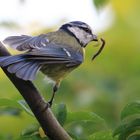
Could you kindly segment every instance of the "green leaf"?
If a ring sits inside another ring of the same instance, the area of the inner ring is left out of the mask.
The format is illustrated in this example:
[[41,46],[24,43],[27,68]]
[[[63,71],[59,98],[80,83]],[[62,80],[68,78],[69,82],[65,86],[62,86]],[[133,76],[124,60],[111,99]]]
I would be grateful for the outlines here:
[[60,105],[59,103],[56,107],[55,105],[55,115],[60,124],[63,126],[66,120],[67,116],[67,112],[66,105],[62,103]]
[[104,118],[103,120],[100,116],[99,116],[96,114],[92,112],[68,112],[67,119],[66,123],[70,123],[76,121],[74,122],[79,121],[84,121],[82,120],[88,121],[92,121],[92,122],[105,124]]
[[26,137],[22,136],[19,138],[15,140],[50,140],[47,138],[42,138],[38,135],[32,135],[34,136],[30,136]]
[[1,98],[0,101],[0,107],[11,107],[15,108],[22,109],[21,107],[17,102],[17,101],[5,98]]
[[35,124],[31,125],[24,129],[21,133],[22,136],[32,136],[38,134],[39,134],[38,129],[39,129],[39,125]]
[[133,102],[129,104],[125,107],[121,113],[121,118],[122,120],[131,115],[140,114],[140,101],[137,101]]
[[115,130],[113,135],[115,135],[113,136],[119,135],[119,140],[126,140],[130,135],[139,130],[140,130],[140,119],[136,119],[128,123],[124,124],[122,124]]
[[74,122],[67,125],[65,127],[68,132],[74,136],[77,136],[77,139],[86,139],[86,137],[98,131],[104,130],[104,127],[102,127],[102,124],[97,124],[99,123],[95,124],[97,123],[90,121],[77,121],[79,122]]
[[70,137],[74,139],[72,140],[79,140],[77,136],[77,135],[74,134],[70,132],[66,132],[70,135]]
[[24,100],[19,100],[18,102],[19,104],[22,108],[23,109],[30,115],[34,117],[34,115],[28,105]]
[[125,131],[125,130],[127,126],[127,124],[122,124],[118,126],[113,133],[113,136],[115,136],[119,134],[124,131]]
[[106,3],[110,0],[93,0],[93,2],[97,8],[101,8],[102,7],[106,4],[108,4]]
[[77,139],[84,139],[91,134],[93,134],[95,132],[102,130],[106,130],[106,128],[107,128],[104,120],[100,117],[94,113],[90,112],[74,112],[72,113],[67,113],[67,120],[65,124],[65,127],[68,132],[74,136],[77,136]]
[[20,100],[18,101],[5,98],[1,98],[0,101],[0,107],[9,107],[16,108],[21,110],[25,110],[26,112],[32,116],[34,116],[28,105],[24,100]]
[[11,107],[7,107],[5,108],[1,108],[0,111],[0,115],[3,114],[4,115],[8,115],[19,116],[21,112],[21,109],[17,108],[13,107],[15,108]]
[[22,131],[21,136],[18,140],[48,140],[48,138],[46,137],[42,138],[39,132],[39,130],[40,126],[37,124],[33,124],[27,127],[27,128]]
[[119,140],[117,138],[113,138],[112,133],[111,131],[99,131],[101,132],[97,132],[93,134],[88,137],[88,140]]
[[127,139],[130,140],[140,140],[140,134],[136,134],[136,135],[131,136]]
[[130,128],[126,131],[120,134],[118,140],[127,140],[129,136],[139,129],[140,131],[140,128],[134,127],[132,128]]

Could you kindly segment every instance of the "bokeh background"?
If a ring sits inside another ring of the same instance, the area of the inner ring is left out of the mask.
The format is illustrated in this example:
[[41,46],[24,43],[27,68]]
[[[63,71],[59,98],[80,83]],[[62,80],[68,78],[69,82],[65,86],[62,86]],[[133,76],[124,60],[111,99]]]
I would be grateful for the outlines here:
[[[114,129],[118,124],[120,120],[120,112],[127,103],[140,99],[140,38],[140,15],[139,17],[140,9],[140,1],[136,0],[85,0],[70,0],[72,1],[64,0],[52,0],[51,2],[48,0],[10,0],[12,1],[4,0],[0,0],[0,40],[4,39],[6,36],[11,35],[23,34],[36,35],[41,33],[45,33],[56,30],[63,23],[73,20],[81,20],[86,22],[92,26],[93,30],[99,37],[103,37],[106,41],[106,45],[101,55],[92,62],[91,61],[92,55],[100,48],[92,46],[96,44],[89,44],[86,50],[86,58],[84,64],[70,74],[62,83],[59,91],[56,96],[55,101],[56,104],[61,102],[66,104],[69,111],[91,111],[96,113],[103,118],[104,118],[107,123],[109,128]],[[16,109],[7,107],[0,107],[0,136],[8,137],[12,136],[17,137],[24,128],[35,121],[35,120],[23,111],[22,112]],[[6,98],[16,100],[22,99],[18,92],[1,70],[0,71],[0,98]],[[45,81],[43,74],[39,73],[39,75],[34,82],[47,101],[50,98],[52,86]],[[15,50],[9,49],[13,54],[17,53]]]

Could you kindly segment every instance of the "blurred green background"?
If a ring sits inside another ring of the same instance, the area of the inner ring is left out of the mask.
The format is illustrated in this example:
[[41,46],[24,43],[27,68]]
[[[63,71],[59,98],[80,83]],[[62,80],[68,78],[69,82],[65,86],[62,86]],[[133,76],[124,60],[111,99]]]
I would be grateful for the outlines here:
[[[84,63],[77,69],[72,72],[62,83],[58,93],[55,98],[55,102],[56,104],[61,102],[66,104],[69,111],[91,111],[96,113],[103,118],[104,118],[107,123],[109,128],[114,129],[118,125],[119,121],[120,113],[123,107],[128,103],[140,99],[140,48],[140,15],[139,17],[140,9],[140,1],[136,0],[95,0],[93,2],[93,6],[96,6],[98,12],[102,11],[104,7],[109,6],[111,7],[113,15],[113,21],[109,28],[99,34],[99,36],[104,38],[106,40],[106,44],[105,48],[99,57],[94,60],[94,62],[91,62],[91,58],[93,54],[98,50],[98,46],[94,48],[91,43],[86,49],[86,58]],[[21,112],[18,110],[10,108],[4,108],[0,107],[0,135],[7,137],[13,136],[18,136],[23,129],[30,124],[35,122],[35,120],[24,112]],[[0,69],[0,98],[7,98],[17,100],[23,99],[15,88],[7,78],[4,73]],[[39,73],[39,75],[34,82],[47,101],[51,95],[51,90],[52,86],[44,81],[43,75]],[[56,30],[55,25],[50,28],[40,28],[40,30],[36,32],[31,32],[33,35],[54,30]],[[3,28],[3,24],[0,24],[1,28]],[[12,28],[11,26],[7,28]],[[10,51],[13,53],[13,50]]]

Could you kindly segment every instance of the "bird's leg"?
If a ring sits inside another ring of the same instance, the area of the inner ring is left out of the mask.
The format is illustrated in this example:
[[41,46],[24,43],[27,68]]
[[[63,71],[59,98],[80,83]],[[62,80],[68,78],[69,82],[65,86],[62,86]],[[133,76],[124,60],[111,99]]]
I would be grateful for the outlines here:
[[53,88],[53,93],[51,98],[49,102],[48,102],[51,108],[55,95],[55,94],[57,91],[59,87],[59,84],[55,84]]

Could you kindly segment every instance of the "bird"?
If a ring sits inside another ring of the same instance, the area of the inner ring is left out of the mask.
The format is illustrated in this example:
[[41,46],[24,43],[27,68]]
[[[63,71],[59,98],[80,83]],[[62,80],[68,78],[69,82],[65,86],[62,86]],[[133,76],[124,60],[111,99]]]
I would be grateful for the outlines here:
[[[28,81],[33,81],[36,77],[36,76],[39,70],[40,71],[53,83],[52,94],[52,95],[48,103],[51,107],[53,102],[55,94],[58,90],[61,82],[71,71],[75,69],[84,62],[85,54],[85,48],[90,42],[95,41],[99,41],[98,37],[94,34],[91,28],[87,23],[80,21],[72,21],[62,25],[57,31],[50,32],[45,34],[41,34],[37,36],[22,35],[18,36],[10,36],[5,39],[4,39],[3,43],[19,51],[23,51],[23,53],[15,55],[9,56],[0,57],[0,67],[4,67],[6,68],[8,72],[13,74],[17,77],[23,80]],[[105,45],[105,40],[101,38],[100,39],[102,43],[102,44],[99,50],[92,58],[92,60],[94,60],[96,56],[100,54]]]

